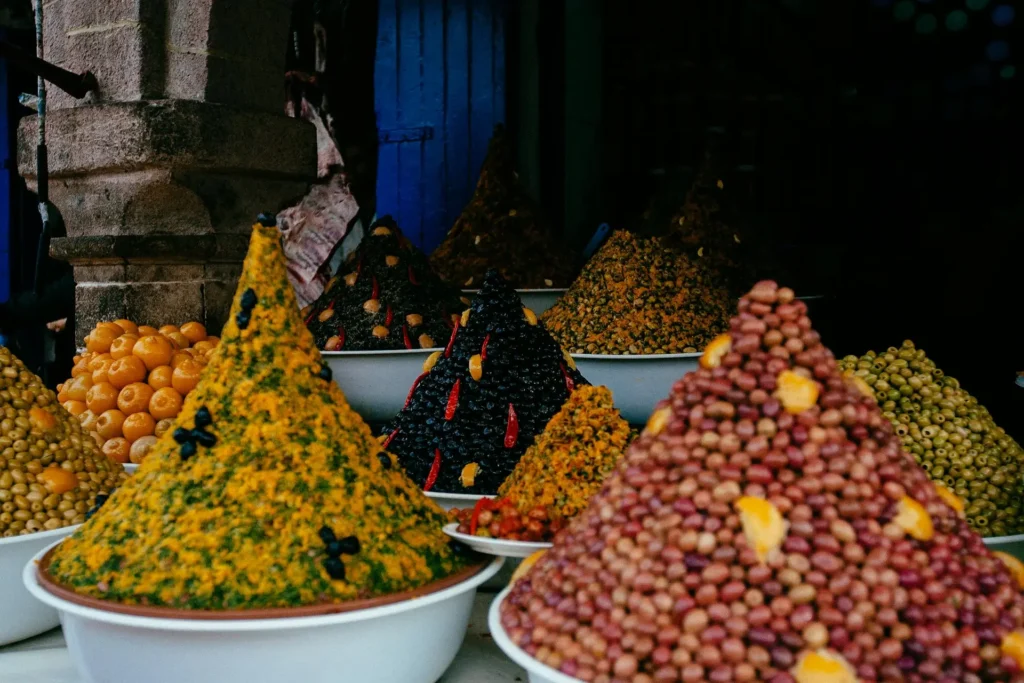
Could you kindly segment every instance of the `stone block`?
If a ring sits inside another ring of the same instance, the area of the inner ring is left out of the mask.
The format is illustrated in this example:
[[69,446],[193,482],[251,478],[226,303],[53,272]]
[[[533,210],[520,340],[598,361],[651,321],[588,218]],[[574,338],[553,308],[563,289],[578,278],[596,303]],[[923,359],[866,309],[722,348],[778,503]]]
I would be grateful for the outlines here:
[[205,318],[204,323],[211,334],[218,334],[228,318],[237,286],[237,278],[230,280],[206,280],[203,285],[204,295],[204,310]]
[[133,264],[129,263],[126,267],[127,280],[131,283],[143,282],[156,283],[195,282],[203,280],[204,276],[204,264],[183,264],[179,263],[171,264]]
[[125,297],[127,290],[127,285],[123,283],[104,283],[85,281],[80,281],[77,267],[75,273],[77,283],[76,290],[76,334],[79,345],[84,345],[84,338],[95,326],[98,322],[126,317],[127,311]]

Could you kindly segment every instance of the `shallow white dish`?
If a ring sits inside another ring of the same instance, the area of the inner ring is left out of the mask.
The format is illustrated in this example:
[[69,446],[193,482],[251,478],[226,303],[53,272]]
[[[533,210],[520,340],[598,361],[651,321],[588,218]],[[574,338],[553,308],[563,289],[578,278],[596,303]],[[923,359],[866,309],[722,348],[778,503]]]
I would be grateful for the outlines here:
[[59,625],[58,615],[55,610],[33,598],[22,581],[22,569],[37,553],[74,532],[79,525],[54,530],[0,539],[0,646],[40,634]]
[[[547,289],[517,289],[516,291],[525,307],[529,308],[538,316],[553,306],[558,299],[568,290],[564,288],[551,288]],[[464,289],[463,294],[473,298],[480,290]]]
[[382,423],[391,419],[402,409],[413,383],[423,371],[423,364],[430,354],[440,349],[439,348],[386,351],[351,351],[321,352],[324,359],[332,371],[334,380],[342,389],[350,406],[368,422]]
[[984,543],[989,550],[1004,552],[1021,560],[1024,561],[1024,534],[1020,535],[1014,535],[997,537],[983,538]]
[[481,495],[450,493],[429,491],[425,494],[439,505],[446,511],[457,508],[460,509],[473,508],[480,499],[486,496]]
[[123,463],[123,467],[126,473],[130,475],[134,474],[137,470],[140,464],[130,463]]
[[31,594],[60,611],[64,635],[73,662],[89,683],[290,683],[434,683],[452,663],[465,635],[477,587],[498,572],[504,560],[497,558],[477,573],[448,588],[400,602],[360,610],[317,616],[227,620],[180,619],[134,616],[79,605],[52,594],[39,583],[36,565],[48,549],[43,549],[24,567],[23,580]]
[[656,404],[668,396],[674,383],[686,374],[697,369],[702,352],[681,354],[621,355],[572,354],[578,370],[591,384],[607,386],[612,392],[614,403],[626,421],[634,425],[645,424]]
[[581,683],[579,679],[566,675],[539,662],[533,658],[511,641],[502,628],[500,616],[500,605],[511,589],[507,588],[496,596],[490,607],[488,618],[488,626],[494,641],[503,652],[514,662],[527,670],[529,683]]
[[514,558],[525,558],[540,550],[544,550],[553,546],[551,542],[529,542],[490,538],[461,533],[457,531],[458,523],[454,522],[444,526],[444,532],[451,537],[463,543],[478,553],[495,556]]

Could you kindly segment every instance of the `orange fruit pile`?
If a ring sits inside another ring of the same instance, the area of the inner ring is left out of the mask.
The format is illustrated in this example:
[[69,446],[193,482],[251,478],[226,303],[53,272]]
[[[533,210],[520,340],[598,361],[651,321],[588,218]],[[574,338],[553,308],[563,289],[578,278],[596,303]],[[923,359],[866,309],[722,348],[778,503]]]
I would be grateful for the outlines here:
[[70,380],[58,386],[58,398],[62,406],[79,419],[108,456],[121,463],[140,463],[159,436],[168,430],[181,409],[185,396],[192,391],[219,342],[219,337],[208,336],[205,327],[197,322],[188,322],[179,327],[170,324],[162,327],[139,326],[128,320],[99,323],[86,338],[86,352],[76,357]]

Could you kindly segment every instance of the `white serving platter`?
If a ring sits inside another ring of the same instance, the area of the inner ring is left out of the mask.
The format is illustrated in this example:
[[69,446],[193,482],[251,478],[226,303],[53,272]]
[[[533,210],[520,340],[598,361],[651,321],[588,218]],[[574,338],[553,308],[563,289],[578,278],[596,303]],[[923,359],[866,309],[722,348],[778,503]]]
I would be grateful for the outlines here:
[[1007,536],[983,538],[984,543],[989,550],[1004,552],[1021,560],[1024,561],[1024,534]]
[[473,494],[463,494],[429,491],[425,494],[437,503],[446,511],[454,509],[462,509],[473,508],[479,500],[486,496]]
[[123,463],[123,468],[127,474],[132,475],[138,470],[139,464],[131,463]]
[[34,636],[59,626],[59,617],[55,609],[40,602],[31,595],[22,582],[22,570],[32,557],[55,542],[72,534],[80,525],[0,539],[0,646]]
[[701,353],[622,355],[572,354],[578,370],[591,384],[606,386],[612,391],[614,402],[625,420],[633,425],[645,424],[656,404],[668,396],[674,383],[686,374],[697,369]]
[[512,661],[522,667],[527,671],[529,683],[583,683],[578,679],[574,678],[540,663],[516,645],[508,636],[501,625],[500,608],[502,602],[511,589],[507,588],[496,596],[490,608],[488,618],[488,626],[495,643]]
[[544,550],[552,547],[552,542],[527,542],[484,537],[457,532],[458,525],[457,521],[444,526],[444,532],[451,537],[463,543],[478,553],[500,557],[519,558],[525,558],[540,550]]
[[383,423],[394,417],[402,408],[415,380],[423,371],[423,364],[430,354],[441,349],[440,348],[385,351],[321,351],[324,360],[332,371],[334,380],[342,389],[350,406],[365,420],[372,423]]

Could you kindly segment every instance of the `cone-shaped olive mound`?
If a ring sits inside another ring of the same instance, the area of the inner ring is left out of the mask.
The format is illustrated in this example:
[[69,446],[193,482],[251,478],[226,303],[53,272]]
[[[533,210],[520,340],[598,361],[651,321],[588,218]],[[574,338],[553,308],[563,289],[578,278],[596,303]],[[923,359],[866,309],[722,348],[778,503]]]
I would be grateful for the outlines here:
[[126,479],[123,467],[102,453],[91,436],[84,431],[78,420],[60,406],[54,393],[6,347],[0,346],[0,539],[83,523],[92,509]]
[[945,375],[912,341],[904,341],[900,348],[891,348],[880,354],[870,351],[860,358],[849,356],[840,361],[840,367],[863,380],[873,393],[883,413],[892,423],[903,445],[935,482],[941,483],[964,501],[968,523],[982,536],[1000,536],[1024,533],[1024,450],[995,423],[990,413],[953,378]]
[[390,216],[385,216],[374,223],[361,242],[327,285],[324,293],[301,313],[313,334],[318,348],[329,351],[350,350],[391,350],[431,348],[443,343],[449,336],[454,319],[465,307],[458,290],[442,282],[430,267],[425,256],[406,239]]
[[430,256],[431,264],[445,280],[461,287],[478,288],[487,270],[496,269],[517,288],[566,287],[575,271],[574,260],[555,240],[541,217],[539,208],[519,181],[515,168],[512,149],[502,126],[497,125],[490,142],[475,192],[444,240]]
[[414,588],[450,574],[461,565],[441,530],[445,516],[401,471],[346,402],[314,346],[313,339],[299,315],[276,229],[255,225],[233,307],[219,349],[177,419],[176,428],[161,437],[139,469],[76,534],[60,546],[49,569],[56,581],[82,594],[123,603],[212,610],[304,606],[380,596]]
[[742,299],[729,331],[705,350],[700,369],[681,378],[586,510],[556,537],[554,544],[513,587],[502,605],[502,625],[513,641],[538,660],[583,681],[773,681],[777,683],[884,681],[1021,681],[1024,658],[1024,599],[1004,563],[992,554],[952,506],[952,494],[938,489],[905,451],[876,404],[842,374],[791,290],[761,281]]
[[470,308],[463,313],[444,350],[435,352],[425,361],[424,370],[412,386],[404,408],[383,431],[383,445],[396,455],[413,480],[429,491],[494,494],[535,438],[578,386],[586,383],[572,360],[546,332],[530,309],[524,307],[515,290],[495,271],[489,271]]
[[664,238],[643,239],[627,231],[616,231],[586,265],[564,296],[541,316],[553,338],[572,353],[609,354],[649,354],[699,352],[718,334],[726,330],[733,303],[726,288],[715,281],[706,265],[679,250],[667,248]]

